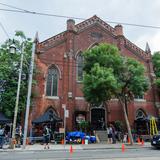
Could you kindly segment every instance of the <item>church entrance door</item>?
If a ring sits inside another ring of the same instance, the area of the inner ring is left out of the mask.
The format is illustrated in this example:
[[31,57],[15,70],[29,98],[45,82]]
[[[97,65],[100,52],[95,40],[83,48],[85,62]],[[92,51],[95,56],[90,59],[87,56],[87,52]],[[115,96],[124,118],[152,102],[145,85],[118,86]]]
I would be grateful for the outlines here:
[[105,109],[103,108],[95,108],[91,109],[91,121],[92,129],[95,130],[104,130],[103,123],[105,123]]

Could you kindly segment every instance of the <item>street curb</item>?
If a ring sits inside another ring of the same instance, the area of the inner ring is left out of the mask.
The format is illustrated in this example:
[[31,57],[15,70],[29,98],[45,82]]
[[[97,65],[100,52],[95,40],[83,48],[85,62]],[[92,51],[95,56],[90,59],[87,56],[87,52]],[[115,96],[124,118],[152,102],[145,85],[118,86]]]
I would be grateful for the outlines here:
[[[48,150],[42,149],[37,150],[39,149],[18,149],[20,150],[12,149],[14,150],[10,149],[2,149],[4,150],[0,150],[0,154],[2,152],[37,152],[41,151],[39,152],[54,151],[68,151],[69,153],[69,149],[46,149]],[[91,148],[84,148],[80,149],[80,148],[77,149],[73,147],[75,151],[78,150],[76,151],[81,150],[103,150],[110,149],[108,150],[114,149],[112,150],[117,149],[121,150],[123,148],[119,147],[114,148],[112,147],[105,147]],[[128,150],[133,149],[141,149],[148,148],[152,148],[152,146],[147,146],[143,147],[139,146],[140,147],[136,146],[138,147],[127,147],[127,145],[125,149],[127,150],[130,149]]]

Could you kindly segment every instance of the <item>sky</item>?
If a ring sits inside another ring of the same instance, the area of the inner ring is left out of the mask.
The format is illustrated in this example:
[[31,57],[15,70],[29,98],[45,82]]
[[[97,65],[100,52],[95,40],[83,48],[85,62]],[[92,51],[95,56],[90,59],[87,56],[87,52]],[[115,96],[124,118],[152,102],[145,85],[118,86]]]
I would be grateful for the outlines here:
[[[52,14],[58,15],[62,15],[70,17],[78,17],[86,19],[96,15],[103,20],[107,22],[131,23],[134,24],[147,25],[159,27],[159,29],[151,28],[147,28],[131,26],[123,25],[123,30],[125,37],[142,49],[145,50],[146,42],[148,42],[152,53],[156,51],[160,51],[160,0],[13,0],[0,0],[0,3],[3,3],[27,10]],[[66,30],[66,24],[67,18],[63,18],[44,16],[30,14],[10,12],[7,12],[0,10],[0,45],[9,37],[3,32],[2,25],[11,39],[13,37],[16,30],[22,30],[27,37],[33,38],[38,30],[40,42],[62,32]],[[7,7],[0,4],[0,9],[13,9],[8,7]],[[83,20],[75,20],[77,24]],[[113,27],[117,24],[109,23]]]

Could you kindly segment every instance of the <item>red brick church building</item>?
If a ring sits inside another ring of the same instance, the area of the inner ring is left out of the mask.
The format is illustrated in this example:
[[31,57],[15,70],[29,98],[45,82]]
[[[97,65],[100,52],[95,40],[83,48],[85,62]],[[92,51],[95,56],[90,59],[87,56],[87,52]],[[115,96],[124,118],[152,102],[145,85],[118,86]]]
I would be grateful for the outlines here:
[[145,67],[145,73],[148,77],[150,81],[150,86],[148,91],[141,97],[135,97],[134,101],[128,105],[128,116],[132,128],[135,128],[136,122],[139,119],[146,119],[151,116],[158,117],[159,107],[159,98],[156,92],[156,88],[153,84],[154,75],[151,57],[151,52],[147,43],[145,52],[127,39],[123,33],[123,29],[121,25],[111,26],[96,16],[94,16],[80,23],[75,25],[75,21],[72,19],[67,20],[67,30],[42,42],[37,42],[36,53],[36,77],[37,83],[34,89],[35,97],[34,95],[32,110],[30,116],[30,122],[42,116],[48,111],[57,117],[60,117],[63,121],[64,110],[61,105],[65,104],[69,114],[66,123],[66,129],[70,131],[75,129],[78,122],[82,120],[90,121],[94,128],[98,127],[98,121],[103,117],[106,123],[111,123],[117,120],[124,122],[124,118],[122,108],[117,99],[112,99],[107,106],[108,108],[98,106],[93,108],[86,102],[81,91],[83,75],[82,70],[83,59],[82,52],[87,49],[91,48],[101,43],[106,43],[113,44],[118,47],[122,55],[134,58],[142,63]]

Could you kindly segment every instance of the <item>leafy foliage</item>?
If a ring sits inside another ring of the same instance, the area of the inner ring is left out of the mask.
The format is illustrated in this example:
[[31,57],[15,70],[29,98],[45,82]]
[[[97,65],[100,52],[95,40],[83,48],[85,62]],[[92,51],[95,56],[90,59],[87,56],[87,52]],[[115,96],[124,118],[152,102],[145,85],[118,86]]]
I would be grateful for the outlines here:
[[155,52],[152,57],[153,67],[156,77],[156,82],[155,80],[156,85],[160,88],[160,52]]
[[117,81],[115,77],[114,78],[114,74],[116,74],[115,70],[112,68],[117,68],[121,62],[121,58],[118,50],[115,46],[107,44],[102,44],[100,45],[95,47],[91,49],[84,52],[84,72],[85,70],[83,85],[84,83],[83,92],[85,97],[87,101],[94,105],[98,106],[99,105],[106,102],[108,100],[113,96],[113,93],[116,89],[117,85]]
[[144,66],[137,61],[133,59],[125,57],[122,57],[119,52],[117,47],[114,46],[109,44],[100,44],[100,45],[93,48],[84,52],[84,71],[85,71],[83,84],[84,84],[83,90],[86,100],[92,104],[101,104],[101,103],[111,99],[112,97],[121,98],[124,102],[124,98],[127,96],[128,101],[133,99],[134,95],[143,95],[146,90],[147,90],[148,86],[147,78],[144,75]]
[[78,125],[79,129],[83,132],[87,133],[89,126],[89,122],[87,121],[80,121],[80,123]]
[[84,86],[83,91],[87,101],[90,102],[90,103],[98,106],[99,105],[103,102],[104,102],[110,99],[114,90],[117,88],[115,88],[116,84],[116,80],[113,76],[113,72],[111,68],[100,67],[98,63],[95,63],[89,74],[86,73],[84,76]]
[[128,101],[133,100],[135,94],[136,95],[144,95],[144,92],[147,91],[148,87],[148,81],[147,77],[144,76],[144,66],[137,61],[131,58],[122,57],[123,59],[123,63],[122,63],[120,68],[122,68],[117,72],[119,73],[115,75],[118,82],[117,89],[117,90],[115,93],[116,97],[118,98],[118,97],[122,99],[124,101],[125,97],[126,99],[126,96]]
[[144,66],[137,61],[133,59],[121,56],[119,52],[117,47],[107,44],[102,44],[84,52],[84,60],[85,58],[84,68],[85,74],[83,82],[84,86],[83,87],[83,91],[85,99],[92,105],[100,106],[100,104],[106,104],[105,102],[109,100],[114,97],[118,98],[122,106],[127,127],[129,136],[131,140],[131,144],[133,144],[133,140],[129,123],[127,113],[127,105],[134,97],[134,95],[143,95],[148,88],[148,81],[144,74]]
[[115,127],[117,131],[119,131],[123,132],[124,128],[123,122],[118,120],[116,120],[115,123]]
[[[27,86],[28,75],[29,67],[29,60],[30,62],[32,44],[31,39],[26,38],[26,37],[22,31],[16,31],[15,35],[14,44],[15,42],[16,48],[16,53],[12,55],[9,51],[9,47],[13,42],[14,41],[8,40],[0,47],[0,81],[2,82],[0,88],[1,88],[0,93],[0,111],[1,111],[6,114],[9,118],[13,116],[16,98],[17,89],[18,81],[19,68],[20,64],[20,59],[22,50],[24,54],[23,68],[22,71],[22,78],[20,91],[19,108],[19,113],[24,110],[25,104],[26,104]],[[22,48],[22,44],[24,49],[23,51]]]

